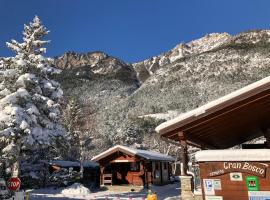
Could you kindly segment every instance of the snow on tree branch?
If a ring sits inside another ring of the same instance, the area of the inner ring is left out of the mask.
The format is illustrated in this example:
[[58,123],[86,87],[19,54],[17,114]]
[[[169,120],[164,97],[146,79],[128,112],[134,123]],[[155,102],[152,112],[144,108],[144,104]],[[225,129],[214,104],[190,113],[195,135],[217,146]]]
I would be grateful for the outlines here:
[[[9,48],[17,54],[13,57],[1,59],[0,64],[0,140],[1,146],[6,143],[5,150],[0,151],[0,157],[5,154],[8,155],[7,151],[13,148],[9,148],[10,144],[15,144],[18,149],[25,148],[30,148],[36,145],[41,146],[47,145],[52,145],[55,139],[61,137],[65,137],[65,130],[60,126],[58,121],[62,113],[60,103],[63,93],[59,83],[50,79],[50,75],[59,71],[50,65],[49,59],[41,55],[47,51],[43,46],[50,41],[42,39],[49,33],[42,24],[39,18],[35,16],[32,22],[28,25],[24,25],[23,38],[23,42],[18,42],[15,40],[6,43]],[[18,158],[20,155],[13,155]],[[21,152],[19,150],[12,152]]]

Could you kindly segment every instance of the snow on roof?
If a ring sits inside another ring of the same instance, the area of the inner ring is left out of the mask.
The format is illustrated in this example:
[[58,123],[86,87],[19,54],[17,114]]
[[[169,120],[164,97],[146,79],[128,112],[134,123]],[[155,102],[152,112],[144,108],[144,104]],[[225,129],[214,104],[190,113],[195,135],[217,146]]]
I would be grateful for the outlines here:
[[200,162],[207,161],[270,161],[270,149],[231,149],[227,150],[208,150],[200,151],[196,152],[195,157],[196,161]]
[[[76,161],[72,161],[60,160],[54,160],[49,164],[54,165],[56,165],[62,167],[80,167],[80,163]],[[86,160],[87,161],[83,161],[83,167],[90,167],[94,168],[99,166],[99,164],[95,162]]]
[[86,167],[91,167],[96,168],[94,167],[99,167],[99,164],[95,162],[89,160],[85,160],[84,162],[83,160],[83,166]]
[[175,160],[173,157],[163,154],[153,151],[152,151],[137,149],[132,148],[120,145],[117,145],[113,147],[92,158],[91,160],[96,161],[97,161],[114,153],[118,151],[123,151],[121,152],[127,153],[134,156],[139,156],[144,158],[148,160],[152,160],[167,161],[173,161]]
[[[249,98],[249,95],[255,95],[253,94],[260,92],[256,90],[256,89],[262,86],[269,85],[270,83],[270,76],[253,83],[233,92],[220,98],[210,102],[202,106],[188,112],[184,113],[177,117],[161,124],[155,129],[157,132],[162,134],[162,131],[169,128],[173,125],[179,123],[184,123],[184,121],[192,118],[197,117],[207,112],[208,110],[217,106],[219,106],[223,103],[228,103],[238,97],[245,95]],[[249,94],[252,90],[254,93],[250,94]]]
[[80,167],[80,163],[72,161],[57,160],[54,160],[49,164],[54,165],[55,165],[63,167]]

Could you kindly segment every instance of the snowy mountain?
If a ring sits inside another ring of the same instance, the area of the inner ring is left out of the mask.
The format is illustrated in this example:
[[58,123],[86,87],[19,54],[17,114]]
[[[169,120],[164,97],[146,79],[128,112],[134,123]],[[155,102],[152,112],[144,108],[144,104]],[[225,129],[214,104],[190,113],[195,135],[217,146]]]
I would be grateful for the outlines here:
[[177,60],[186,58],[204,53],[206,53],[210,51],[214,51],[231,46],[242,46],[247,45],[245,46],[256,45],[263,45],[264,42],[267,42],[269,36],[270,30],[263,30],[261,31],[253,31],[241,33],[235,36],[232,36],[227,33],[215,33],[209,34],[199,39],[186,43],[182,43],[178,45],[171,50],[167,52],[162,54],[143,61],[142,62],[134,63],[133,65],[138,74],[139,79],[143,82],[153,74],[154,72],[162,67],[172,63]]
[[130,76],[130,78],[135,79],[136,79],[135,71],[134,71],[133,67],[116,58],[109,56],[106,54],[102,52],[91,52],[84,54],[80,54],[73,52],[68,52],[63,55],[54,59],[54,64],[62,69],[78,69],[88,67],[88,71],[89,70],[94,74],[104,75],[113,74],[118,74],[122,76],[121,78],[123,78],[123,76]]
[[97,140],[102,140],[96,152],[114,144],[126,144],[143,143],[145,136],[152,137],[153,129],[163,119],[168,119],[186,111],[197,107],[207,102],[224,95],[262,78],[270,75],[270,30],[255,30],[241,33],[234,36],[224,33],[214,33],[190,42],[180,44],[171,50],[162,54],[137,63],[129,64],[100,52],[96,52],[84,54],[66,53],[62,56],[55,58],[54,64],[64,70],[57,79],[62,85],[65,96],[75,96],[84,109],[84,120],[86,124],[92,121],[87,128],[92,130]]
[[178,45],[171,50],[167,52],[162,54],[143,61],[142,62],[134,63],[133,65],[137,72],[138,72],[138,76],[141,82],[143,82],[148,78],[157,70],[166,65],[170,64],[179,59],[190,56],[191,55],[199,54],[216,48],[224,44],[229,41],[231,38],[230,34],[225,33],[221,34],[215,33],[207,35],[205,37],[192,41],[186,44],[182,43]]

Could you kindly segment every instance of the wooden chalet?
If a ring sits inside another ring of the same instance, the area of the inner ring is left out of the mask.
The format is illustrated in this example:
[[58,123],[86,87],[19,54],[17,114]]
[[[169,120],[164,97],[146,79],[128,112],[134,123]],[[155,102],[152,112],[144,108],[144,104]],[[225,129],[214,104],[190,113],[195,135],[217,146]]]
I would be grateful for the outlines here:
[[117,145],[94,157],[92,161],[98,162],[100,164],[101,184],[120,185],[126,185],[147,186],[150,184],[155,184],[157,185],[166,184],[169,182],[170,172],[170,163],[174,161],[175,159],[171,157],[157,152],[138,149],[134,149],[126,146]]
[[[187,179],[187,145],[191,145],[204,149],[225,149],[230,148],[261,136],[265,136],[266,142],[256,146],[259,148],[270,148],[270,142],[270,76],[263,79],[202,106],[198,108],[183,114],[176,118],[159,125],[156,130],[163,137],[170,141],[178,142],[178,144],[182,146],[183,150],[182,156],[184,169],[182,175]],[[270,199],[270,183],[269,179],[270,163],[269,150],[262,150],[258,151],[254,154],[253,150],[229,150],[217,150],[213,151],[205,151],[208,157],[200,156],[203,152],[198,153],[197,156],[200,166],[203,194],[204,199],[228,200],[239,199]],[[265,172],[263,176],[247,171],[240,170],[245,164],[251,166],[255,171],[259,169]],[[188,199],[192,199],[189,191],[191,187],[182,187],[182,195],[186,195]],[[261,185],[254,192],[248,185],[250,183],[256,185]],[[238,175],[243,178],[236,181]],[[228,167],[228,163],[231,170],[223,169]],[[217,184],[217,189],[211,190]],[[233,158],[229,154],[233,152]],[[182,182],[187,184],[187,181]]]

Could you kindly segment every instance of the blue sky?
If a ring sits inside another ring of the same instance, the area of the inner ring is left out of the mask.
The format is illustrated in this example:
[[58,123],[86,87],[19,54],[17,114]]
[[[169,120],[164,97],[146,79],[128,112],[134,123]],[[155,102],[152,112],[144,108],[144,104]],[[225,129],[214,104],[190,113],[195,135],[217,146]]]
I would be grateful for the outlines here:
[[179,43],[196,39],[203,36],[208,33],[217,32],[226,32],[233,34],[252,29],[269,29],[270,25],[270,1],[266,0],[173,0],[45,0],[41,1],[33,0],[0,0],[0,56],[9,56],[13,54],[5,46],[5,42],[13,38],[20,41],[22,36],[23,24],[28,23],[36,15],[40,16],[43,23],[51,32],[47,38],[53,41],[47,47],[47,56],[54,56],[60,55],[67,51],[86,52],[99,50],[128,62],[134,62],[142,60],[169,50]]

